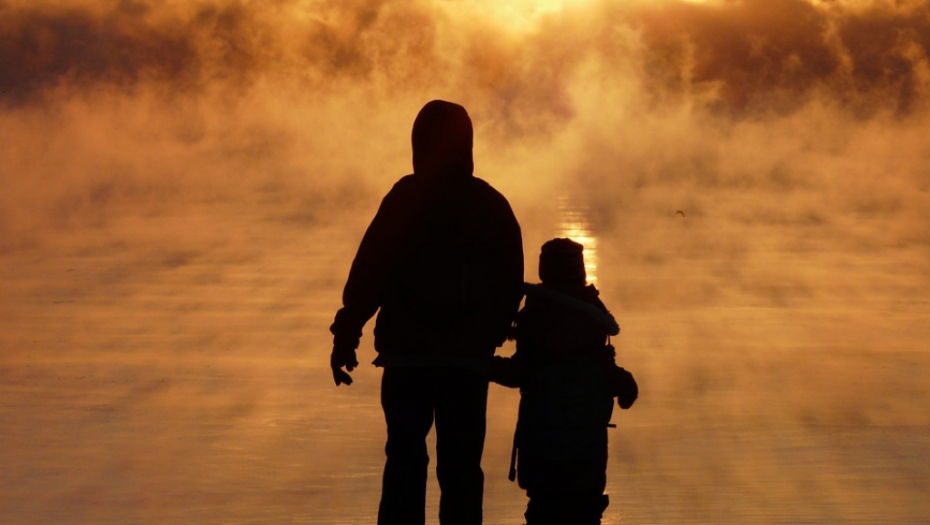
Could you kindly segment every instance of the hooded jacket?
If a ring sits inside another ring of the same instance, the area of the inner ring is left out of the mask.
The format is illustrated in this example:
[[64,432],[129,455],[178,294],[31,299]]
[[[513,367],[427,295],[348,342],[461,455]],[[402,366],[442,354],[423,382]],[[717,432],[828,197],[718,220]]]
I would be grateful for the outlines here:
[[435,100],[423,107],[414,124],[412,136],[414,173],[399,180],[383,200],[358,249],[343,294],[343,303],[331,328],[336,346],[357,348],[364,324],[379,310],[374,332],[376,350],[381,354],[439,357],[490,357],[504,341],[519,306],[523,276],[523,256],[521,231],[507,200],[486,182],[473,176],[472,144],[473,136],[470,118],[460,105]]
[[615,367],[613,354],[606,346],[609,336],[619,334],[619,327],[600,299],[598,291],[593,285],[555,286],[543,284],[528,287],[525,305],[518,315],[516,332],[517,350],[510,364],[515,365],[515,382],[522,389],[515,443],[517,470],[511,465],[521,487],[531,492],[551,494],[580,493],[601,494],[606,486],[607,448],[607,426],[611,419],[613,403],[610,381],[611,370]]

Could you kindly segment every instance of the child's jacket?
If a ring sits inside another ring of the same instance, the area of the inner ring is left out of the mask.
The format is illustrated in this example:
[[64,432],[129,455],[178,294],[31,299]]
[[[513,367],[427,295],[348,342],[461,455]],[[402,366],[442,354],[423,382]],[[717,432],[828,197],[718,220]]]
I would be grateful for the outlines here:
[[613,399],[610,384],[610,374],[615,367],[612,347],[608,346],[608,336],[620,332],[615,321],[598,297],[598,292],[593,285],[557,289],[546,285],[528,285],[525,305],[518,315],[516,329],[517,350],[513,358],[505,362],[499,382],[522,389],[515,445],[518,484],[529,492],[585,492],[602,493],[606,482],[607,452],[607,426],[612,415]]

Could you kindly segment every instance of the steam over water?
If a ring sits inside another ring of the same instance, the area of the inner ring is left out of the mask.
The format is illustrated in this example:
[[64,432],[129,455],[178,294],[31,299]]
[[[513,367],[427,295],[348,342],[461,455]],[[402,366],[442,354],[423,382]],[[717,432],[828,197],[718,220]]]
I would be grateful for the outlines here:
[[[585,244],[589,275],[620,322],[619,359],[638,379],[642,397],[630,411],[616,411],[611,433],[608,524],[930,523],[930,154],[927,148],[930,84],[930,4],[924,1],[561,2],[79,1],[5,1],[0,10],[0,524],[235,523],[372,524],[379,500],[384,434],[377,369],[363,364],[350,387],[334,388],[328,367],[329,331],[352,257],[381,196],[410,168],[409,131],[417,110],[434,97],[463,103],[475,121],[476,173],[507,195],[523,227],[528,280],[535,281],[539,246],[552,237],[569,236]],[[486,453],[486,524],[519,525],[525,498],[506,478],[518,393],[492,386]],[[375,358],[369,326],[358,354],[364,364]],[[436,485],[431,477],[427,519],[436,524]]]

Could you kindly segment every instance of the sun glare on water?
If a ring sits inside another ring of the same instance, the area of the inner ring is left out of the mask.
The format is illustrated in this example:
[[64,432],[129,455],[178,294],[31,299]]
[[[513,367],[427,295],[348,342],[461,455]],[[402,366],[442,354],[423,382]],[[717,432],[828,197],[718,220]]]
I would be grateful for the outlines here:
[[568,238],[584,246],[584,259],[587,282],[591,284],[597,284],[598,241],[588,217],[588,210],[584,205],[568,197],[564,197],[560,199],[558,207],[560,221],[555,237]]

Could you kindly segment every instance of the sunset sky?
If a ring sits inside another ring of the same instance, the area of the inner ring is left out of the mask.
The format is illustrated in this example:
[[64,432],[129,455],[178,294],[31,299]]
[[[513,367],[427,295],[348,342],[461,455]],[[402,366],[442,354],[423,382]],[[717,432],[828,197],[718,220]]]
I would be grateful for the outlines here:
[[685,184],[750,185],[790,172],[790,180],[830,192],[833,211],[871,205],[862,201],[908,200],[926,189],[926,158],[923,147],[930,94],[930,4],[921,1],[845,0],[645,1],[551,0],[487,1],[135,1],[6,0],[0,4],[0,146],[4,158],[0,221],[4,247],[15,246],[44,230],[150,200],[153,192],[252,191],[258,186],[281,185],[283,200],[303,191],[315,198],[370,184],[375,195],[410,168],[407,139],[412,116],[427,99],[444,98],[463,103],[473,116],[477,130],[478,174],[526,195],[550,184],[605,178],[624,187],[635,180],[675,177]]
[[[929,170],[926,136],[930,115],[930,2],[848,0],[636,1],[556,0],[542,2],[418,1],[25,1],[7,0],[0,5],[0,146],[4,191],[0,196],[0,250],[16,250],[62,234],[74,238],[129,217],[182,217],[213,203],[326,225],[354,216],[364,221],[392,182],[410,170],[409,132],[413,116],[425,102],[437,97],[462,103],[476,125],[476,172],[508,195],[528,233],[527,252],[552,231],[547,222],[561,195],[585,198],[602,232],[620,235],[625,251],[652,250],[665,241],[658,218],[683,210],[699,229],[689,242],[735,246],[763,237],[777,243],[821,242],[816,253],[846,253],[855,244],[876,244],[896,251],[886,256],[924,257],[930,240]],[[647,239],[630,238],[632,232],[651,232]]]

